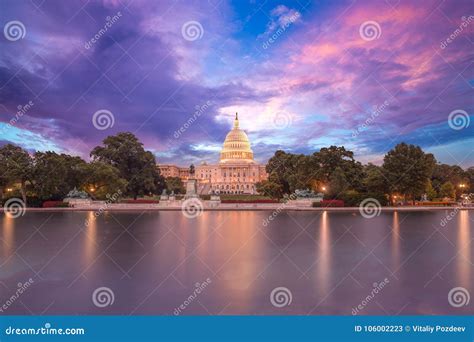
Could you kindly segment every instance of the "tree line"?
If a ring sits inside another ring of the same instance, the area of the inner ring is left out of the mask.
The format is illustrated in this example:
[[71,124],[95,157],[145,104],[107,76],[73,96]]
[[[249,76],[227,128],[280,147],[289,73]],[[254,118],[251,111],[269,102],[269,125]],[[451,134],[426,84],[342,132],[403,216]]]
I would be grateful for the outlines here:
[[280,150],[275,153],[266,166],[266,170],[269,176],[268,180],[261,182],[257,184],[257,191],[273,198],[280,198],[293,193],[298,189],[311,189],[317,192],[324,192],[326,198],[345,200],[348,204],[357,205],[363,198],[372,197],[376,198],[383,202],[395,202],[397,198],[407,201],[413,202],[422,198],[425,193],[428,200],[441,200],[445,197],[455,199],[463,193],[474,192],[474,166],[465,170],[458,166],[454,166],[438,163],[433,155],[425,152],[418,146],[400,143],[385,155],[381,167],[373,164],[364,165],[354,159],[354,153],[342,147],[334,146],[323,148],[310,155],[288,153]]
[[87,192],[94,199],[105,199],[107,195],[119,192],[135,199],[140,196],[160,193],[166,184],[156,165],[155,158],[151,152],[145,150],[142,143],[131,133],[125,132],[104,139],[102,145],[94,148],[90,153],[91,161],[87,162],[80,157],[48,151],[30,154],[19,146],[8,144],[0,148],[0,194],[2,201],[8,196],[16,195],[8,193],[18,191],[24,203],[48,200],[62,200],[72,189],[76,188]]
[[[266,169],[269,176],[267,180],[257,184],[257,191],[261,194],[274,198],[280,198],[293,193],[298,189],[311,189],[317,192],[324,192],[326,198],[343,200],[350,205],[356,205],[365,198],[373,197],[383,202],[392,202],[398,197],[407,201],[416,201],[425,193],[429,200],[440,200],[447,197],[454,199],[464,193],[474,193],[474,166],[465,170],[460,167],[438,163],[433,155],[425,152],[418,146],[401,143],[396,146],[385,155],[381,166],[370,164],[364,165],[355,160],[353,152],[342,147],[334,146],[323,148],[309,155],[289,153],[279,150],[269,159]],[[85,191],[94,199],[104,199],[109,195],[119,192],[125,196],[135,198],[146,195],[158,195],[165,189],[179,193],[185,193],[183,182],[177,177],[163,178],[156,166],[155,158],[132,133],[124,132],[104,139],[101,145],[94,148],[90,153],[89,163],[79,157],[50,151],[31,154],[18,146],[7,144],[0,148],[0,197],[3,202],[8,197],[21,197],[25,203],[40,202],[47,200],[61,200],[74,188]]]

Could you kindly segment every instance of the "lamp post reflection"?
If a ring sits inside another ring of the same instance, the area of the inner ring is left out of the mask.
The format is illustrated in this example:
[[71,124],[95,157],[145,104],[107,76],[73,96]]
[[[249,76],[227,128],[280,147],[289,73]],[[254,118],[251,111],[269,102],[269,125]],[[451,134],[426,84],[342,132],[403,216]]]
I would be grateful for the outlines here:
[[320,221],[320,236],[319,247],[318,260],[316,265],[318,272],[318,286],[321,290],[321,294],[324,296],[328,294],[330,283],[331,267],[330,263],[331,259],[331,248],[330,243],[331,239],[329,226],[328,211],[323,211]]
[[393,214],[392,229],[392,258],[394,266],[393,269],[397,269],[399,267],[400,263],[400,229],[399,214],[396,210]]
[[459,249],[458,254],[456,259],[457,263],[457,269],[459,281],[461,285],[467,288],[471,288],[470,279],[470,274],[472,265],[471,256],[471,246],[470,229],[469,214],[468,210],[460,210],[458,220],[458,243]]
[[2,248],[3,253],[2,254],[5,259],[10,257],[13,252],[14,239],[15,219],[10,215],[3,215],[2,224],[3,229],[1,230]]

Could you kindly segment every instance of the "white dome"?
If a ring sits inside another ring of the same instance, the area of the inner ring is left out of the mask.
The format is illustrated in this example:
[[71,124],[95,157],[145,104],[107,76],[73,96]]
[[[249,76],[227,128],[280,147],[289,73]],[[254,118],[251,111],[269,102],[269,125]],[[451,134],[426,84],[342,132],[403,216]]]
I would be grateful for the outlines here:
[[244,131],[239,128],[238,114],[236,112],[233,129],[228,133],[225,139],[220,155],[220,162],[225,163],[246,162],[244,163],[254,162],[253,156],[253,152],[250,146],[250,142],[247,135]]

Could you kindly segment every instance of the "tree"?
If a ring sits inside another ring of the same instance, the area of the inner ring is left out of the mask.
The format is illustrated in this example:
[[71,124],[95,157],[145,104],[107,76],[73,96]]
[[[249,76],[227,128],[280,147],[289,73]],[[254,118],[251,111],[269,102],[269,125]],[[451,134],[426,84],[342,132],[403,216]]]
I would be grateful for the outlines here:
[[[343,177],[347,189],[361,190],[362,186],[363,172],[363,168],[361,163],[355,161],[352,151],[347,150],[343,147],[332,146],[328,148],[323,148],[319,151],[309,155],[287,153],[280,150],[275,152],[274,156],[270,159],[267,165],[266,170],[270,177],[272,177],[272,182],[278,184],[284,194],[289,194],[298,189],[302,189],[311,188],[317,192],[321,191],[321,187],[329,184],[332,178],[342,180]],[[339,174],[333,177],[331,175],[338,169]]]
[[466,174],[468,189],[469,193],[474,193],[474,167],[470,167],[466,170]]
[[364,167],[364,173],[363,186],[366,192],[384,194],[389,193],[389,185],[387,180],[384,176],[382,167],[370,163]]
[[444,198],[456,199],[456,191],[454,185],[450,182],[446,182],[441,186],[440,191],[440,196]]
[[156,162],[152,153],[144,150],[143,145],[131,132],[123,132],[116,135],[105,138],[103,142],[103,146],[98,146],[93,149],[91,155],[94,161],[101,161],[109,164],[117,168],[120,172],[121,177],[127,181],[127,193],[131,195],[136,199],[138,195],[142,195],[150,193],[160,193],[164,185],[164,180],[156,166]]
[[258,193],[269,197],[278,199],[279,198],[283,197],[283,190],[281,185],[277,183],[270,180],[267,180],[256,183],[256,189]]
[[286,194],[290,193],[290,186],[288,180],[288,175],[291,171],[292,168],[290,160],[290,155],[283,151],[279,150],[275,152],[274,156],[270,158],[266,166],[266,170],[268,174],[272,181],[263,182],[260,186],[260,191],[258,186],[256,190],[260,193],[266,193],[266,187],[277,187],[279,192],[286,193]]
[[438,195],[436,191],[433,187],[431,181],[429,180],[426,188],[426,192],[427,196],[430,201],[434,200]]
[[4,186],[11,183],[19,183],[23,202],[27,205],[26,188],[26,182],[30,182],[32,174],[33,161],[30,155],[20,147],[10,144],[8,144],[0,148],[0,160],[2,176],[2,185]]
[[463,170],[462,168],[456,165],[436,164],[433,170],[433,173],[431,178],[432,184],[436,191],[440,191],[442,185],[447,182],[451,182],[454,185],[463,184],[461,183],[466,183],[468,176],[468,172]]
[[337,198],[341,197],[348,188],[349,184],[347,180],[343,170],[339,167],[337,167],[332,173],[330,177],[329,186],[329,196],[333,198]]
[[313,159],[312,164],[317,166],[316,178],[323,182],[330,182],[332,173],[338,168],[343,172],[349,188],[356,190],[362,190],[363,170],[363,165],[359,162],[355,161],[353,152],[344,148],[344,146],[339,147],[337,146],[331,146],[328,148],[321,148],[319,152],[313,153],[312,157]]
[[82,185],[83,189],[88,192],[94,197],[98,199],[106,199],[108,195],[125,193],[127,185],[127,181],[121,177],[120,172],[117,168],[109,164],[99,161],[94,161],[85,165],[85,176]]
[[85,169],[86,162],[79,157],[47,151],[48,152],[35,152],[34,159],[33,173],[32,177],[34,190],[41,199],[63,199],[73,188],[81,186],[86,172]]
[[398,192],[410,197],[414,203],[416,197],[424,193],[436,162],[433,154],[425,154],[420,147],[413,145],[409,145],[405,143],[400,143],[393,149],[386,154],[384,158],[383,167],[384,173],[389,182],[391,192]]
[[269,161],[266,167],[266,170],[272,183],[277,184],[279,189],[281,190],[283,194],[288,194],[292,193],[297,189],[304,189],[311,186],[311,182],[315,177],[316,174],[315,169],[311,163],[311,158],[302,154],[293,154],[278,150]]
[[166,187],[169,193],[170,192],[172,191],[177,194],[184,193],[185,193],[185,189],[182,181],[181,178],[177,177],[168,177],[165,179],[166,183]]

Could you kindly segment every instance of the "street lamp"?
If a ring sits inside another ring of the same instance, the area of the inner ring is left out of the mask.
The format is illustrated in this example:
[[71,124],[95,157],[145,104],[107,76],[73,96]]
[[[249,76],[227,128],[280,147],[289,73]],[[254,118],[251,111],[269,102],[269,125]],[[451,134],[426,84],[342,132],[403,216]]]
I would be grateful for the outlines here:
[[460,188],[465,188],[466,186],[466,184],[462,183],[460,184],[459,185]]

